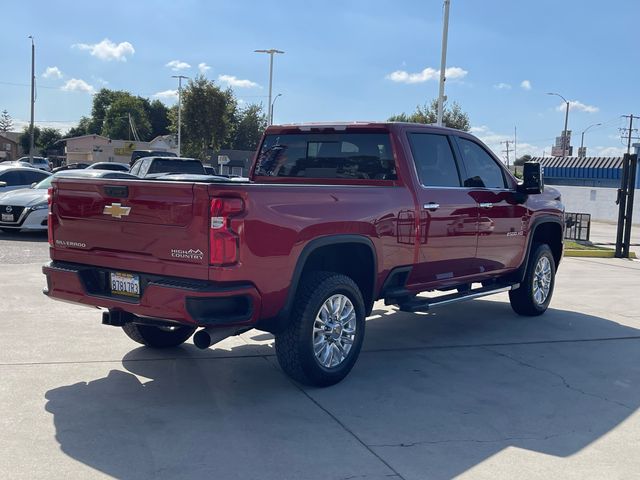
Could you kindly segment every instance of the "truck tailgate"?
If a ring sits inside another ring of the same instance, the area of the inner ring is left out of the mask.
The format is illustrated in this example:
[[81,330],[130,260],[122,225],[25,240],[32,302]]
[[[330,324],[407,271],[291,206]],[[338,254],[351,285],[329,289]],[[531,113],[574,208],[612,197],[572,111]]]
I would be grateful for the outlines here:
[[188,182],[163,182],[153,181],[64,179],[60,178],[54,182],[54,199],[52,212],[53,248],[51,254],[53,259],[125,270],[208,279],[208,243],[209,197],[207,185]]

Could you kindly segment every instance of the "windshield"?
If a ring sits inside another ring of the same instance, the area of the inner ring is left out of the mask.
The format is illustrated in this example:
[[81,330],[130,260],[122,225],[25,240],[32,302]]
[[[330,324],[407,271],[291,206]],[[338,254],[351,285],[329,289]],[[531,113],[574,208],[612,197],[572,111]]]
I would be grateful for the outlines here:
[[32,188],[37,189],[48,189],[51,185],[52,179],[53,181],[54,175],[50,175],[32,187]]
[[182,160],[160,159],[155,159],[152,163],[150,168],[147,174],[162,173],[183,173],[204,174],[206,173],[200,161],[194,160]]

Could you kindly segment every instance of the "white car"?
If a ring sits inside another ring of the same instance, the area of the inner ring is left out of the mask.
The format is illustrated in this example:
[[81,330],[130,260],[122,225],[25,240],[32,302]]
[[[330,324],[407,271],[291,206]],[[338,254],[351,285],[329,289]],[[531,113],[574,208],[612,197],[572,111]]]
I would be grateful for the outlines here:
[[87,172],[80,170],[60,171],[53,175],[47,174],[46,178],[28,188],[19,189],[0,195],[0,230],[4,232],[30,231],[47,230],[48,210],[48,190],[54,178],[61,176],[92,178],[135,178],[126,173],[120,172],[94,170]]
[[29,167],[19,166],[12,164],[0,164],[0,195],[13,190],[27,188],[34,183],[36,183],[51,175],[50,173]]
[[26,163],[35,168],[49,172],[51,172],[51,166],[49,162],[46,158],[37,156],[33,156],[33,162],[30,162],[30,158],[27,156],[18,159],[17,162]]

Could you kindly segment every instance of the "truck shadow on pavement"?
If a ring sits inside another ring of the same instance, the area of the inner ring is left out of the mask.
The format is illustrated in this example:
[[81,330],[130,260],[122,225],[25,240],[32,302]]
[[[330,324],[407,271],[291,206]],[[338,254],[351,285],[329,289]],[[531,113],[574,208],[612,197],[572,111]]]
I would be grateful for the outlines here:
[[[574,455],[616,428],[640,406],[640,331],[597,316],[552,309],[538,318],[516,317],[504,302],[474,301],[473,306],[454,306],[425,317],[393,312],[387,308],[376,310],[367,324],[366,346],[354,370],[344,382],[328,389],[300,388],[288,381],[278,368],[270,345],[236,347],[233,358],[198,358],[193,347],[187,345],[150,359],[136,348],[123,357],[122,368],[110,370],[108,376],[48,390],[46,410],[53,415],[57,440],[65,454],[105,474],[124,479],[161,478],[338,478],[356,475],[374,479],[397,473],[404,478],[453,478],[511,446],[562,458]],[[390,470],[372,452],[386,461],[396,472]],[[513,475],[526,474],[513,467]],[[264,333],[252,332],[264,341]],[[356,441],[343,424],[363,443]]]
[[16,231],[6,232],[0,231],[0,241],[6,240],[10,241],[29,242],[35,242],[40,243],[48,241],[47,231],[29,232],[22,232]]

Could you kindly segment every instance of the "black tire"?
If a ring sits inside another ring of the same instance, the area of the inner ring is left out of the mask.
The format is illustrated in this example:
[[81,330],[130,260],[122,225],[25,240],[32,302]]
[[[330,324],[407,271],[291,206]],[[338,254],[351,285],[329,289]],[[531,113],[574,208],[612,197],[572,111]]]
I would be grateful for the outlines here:
[[126,323],[122,328],[128,337],[140,344],[153,348],[166,348],[178,346],[186,341],[192,336],[196,329],[196,327],[180,326],[170,329],[162,327],[132,323]]
[[[509,291],[510,302],[513,310],[520,315],[529,316],[537,316],[543,314],[547,309],[552,298],[555,282],[555,261],[551,250],[547,244],[534,244],[529,258],[524,279],[518,289]],[[550,271],[550,283],[548,293],[543,302],[538,302],[534,296],[534,280],[536,267],[543,257],[549,261]]]
[[[358,287],[352,279],[344,275],[331,272],[312,272],[303,278],[297,291],[291,316],[287,326],[275,338],[275,349],[280,366],[291,378],[303,384],[324,387],[338,383],[351,371],[357,359],[364,339],[365,327],[365,310],[363,297]],[[325,301],[337,294],[345,295],[351,302],[355,316],[355,333],[351,347],[342,362],[335,366],[328,368],[320,363],[314,351],[313,329],[316,318]]]

